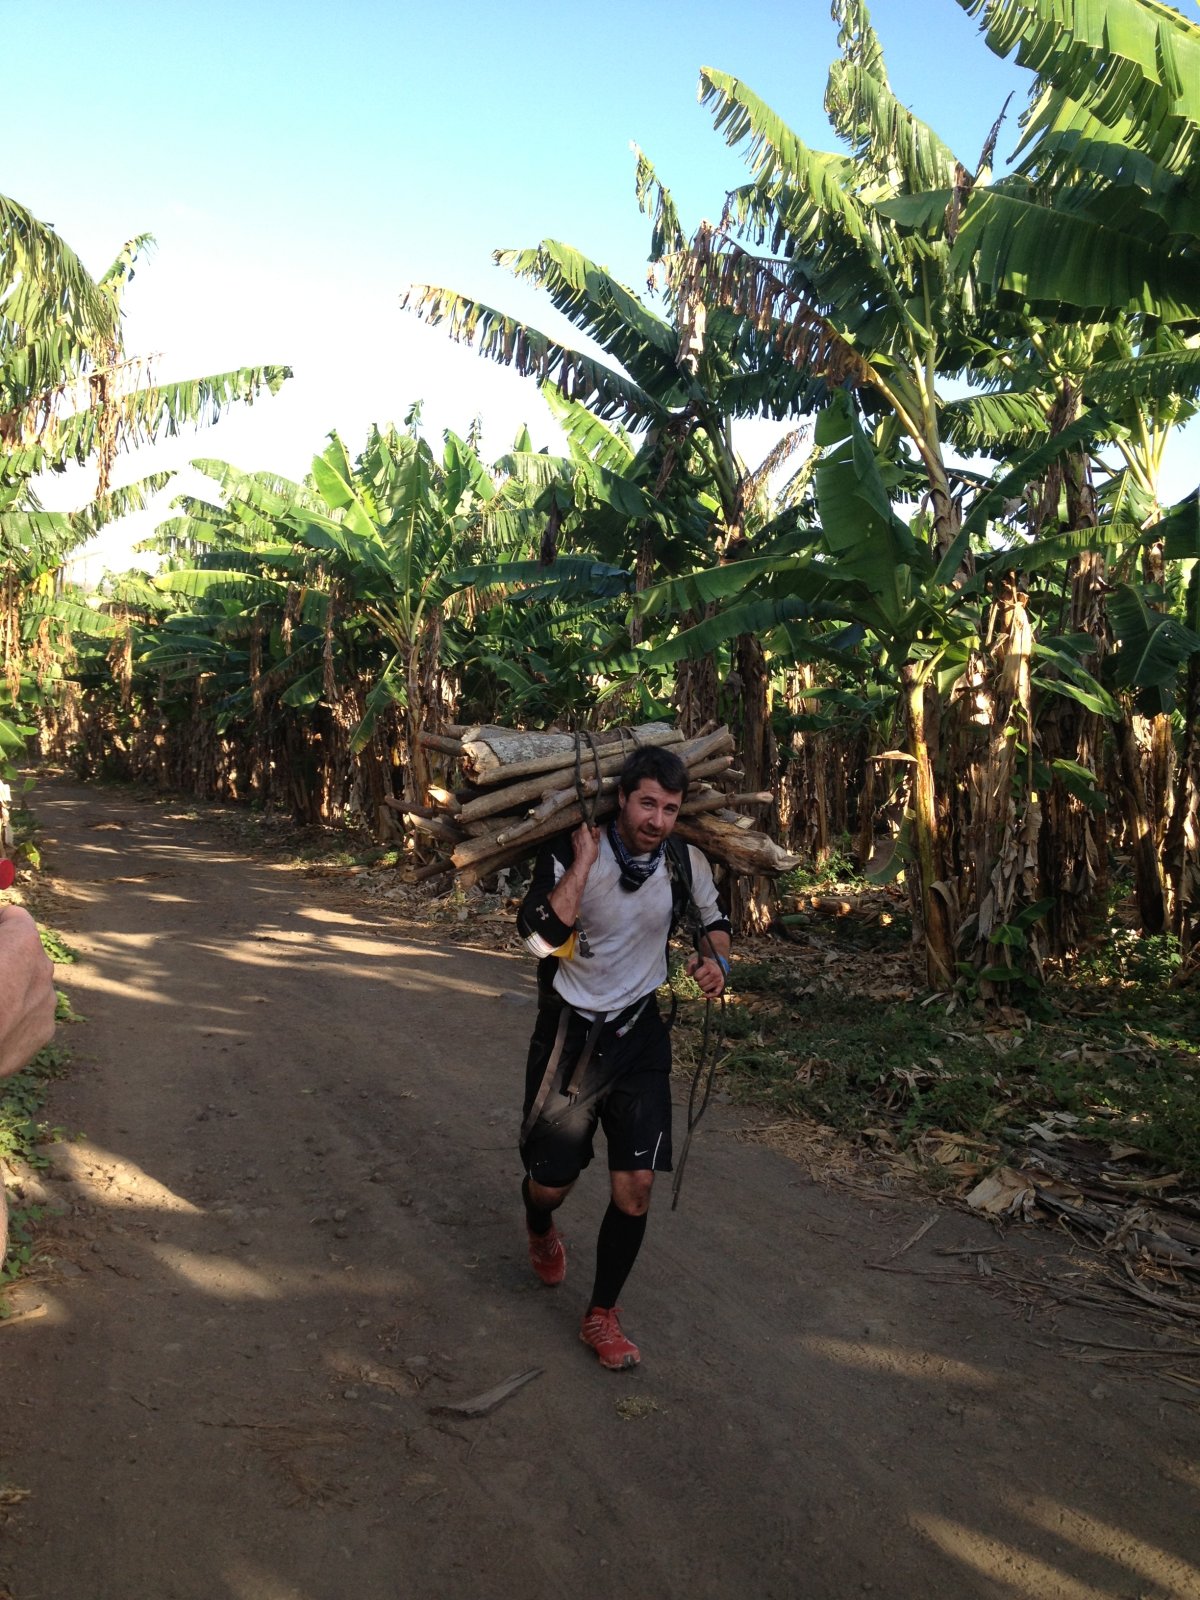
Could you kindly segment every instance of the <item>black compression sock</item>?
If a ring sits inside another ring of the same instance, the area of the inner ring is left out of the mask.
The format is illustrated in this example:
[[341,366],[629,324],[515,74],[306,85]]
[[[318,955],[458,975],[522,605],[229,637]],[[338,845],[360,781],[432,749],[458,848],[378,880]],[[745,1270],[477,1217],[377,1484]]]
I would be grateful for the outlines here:
[[522,1196],[525,1206],[527,1225],[530,1232],[536,1236],[544,1236],[551,1228],[553,1221],[553,1211],[533,1205],[530,1197],[529,1180],[527,1175],[522,1182]]
[[596,1254],[596,1276],[589,1307],[608,1309],[614,1307],[621,1290],[635,1262],[643,1240],[647,1221],[647,1215],[634,1216],[622,1211],[611,1200],[599,1230]]

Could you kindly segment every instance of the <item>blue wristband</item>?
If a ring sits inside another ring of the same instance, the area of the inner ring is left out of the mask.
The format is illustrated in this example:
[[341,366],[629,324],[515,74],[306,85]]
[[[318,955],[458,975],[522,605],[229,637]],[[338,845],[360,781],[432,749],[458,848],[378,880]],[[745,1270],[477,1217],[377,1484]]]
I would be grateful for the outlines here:
[[714,952],[713,958],[721,969],[724,977],[728,978],[731,971],[731,964],[728,959]]

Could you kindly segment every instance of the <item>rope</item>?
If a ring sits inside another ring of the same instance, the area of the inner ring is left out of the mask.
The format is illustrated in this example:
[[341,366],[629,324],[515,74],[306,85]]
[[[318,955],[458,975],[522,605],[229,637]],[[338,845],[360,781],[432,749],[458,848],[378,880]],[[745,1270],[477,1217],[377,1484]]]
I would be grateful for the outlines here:
[[[694,1133],[707,1110],[711,1096],[717,1062],[717,1054],[714,1048],[709,1059],[713,1002],[708,998],[705,1007],[705,1021],[700,1056],[690,1087],[687,1112],[687,1133],[673,1177],[671,1211],[677,1208],[686,1163]],[[696,1095],[707,1063],[707,1068],[703,1096],[698,1110],[695,1109]],[[723,1013],[725,1001],[723,993],[720,1003]]]
[[[596,814],[601,794],[602,776],[599,752],[595,738],[590,731],[575,729],[575,783],[584,823],[590,828],[596,827]],[[589,797],[584,791],[582,752],[585,738],[590,749],[594,766],[595,793]]]
[[[690,1086],[687,1111],[687,1133],[673,1177],[671,1211],[677,1208],[683,1180],[684,1171],[693,1136],[709,1106],[714,1082],[717,1063],[717,1048],[712,1025],[713,1001],[706,997],[704,1025],[700,1054]],[[710,958],[717,960],[717,952],[707,931],[699,926],[699,911],[689,886],[687,892],[700,943],[707,946],[707,953]],[[705,1089],[697,1110],[696,1097],[703,1077]],[[725,1006],[725,992],[723,988],[719,1003],[723,1017]],[[718,1032],[723,1035],[723,1026]]]

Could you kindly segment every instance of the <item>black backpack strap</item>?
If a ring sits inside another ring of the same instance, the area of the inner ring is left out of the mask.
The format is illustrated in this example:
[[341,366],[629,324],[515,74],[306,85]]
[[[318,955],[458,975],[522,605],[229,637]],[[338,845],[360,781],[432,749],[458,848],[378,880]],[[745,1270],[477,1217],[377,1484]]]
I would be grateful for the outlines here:
[[670,934],[674,934],[681,922],[685,921],[694,911],[692,892],[692,867],[689,848],[686,842],[672,834],[665,841],[665,862],[672,887],[672,908]]

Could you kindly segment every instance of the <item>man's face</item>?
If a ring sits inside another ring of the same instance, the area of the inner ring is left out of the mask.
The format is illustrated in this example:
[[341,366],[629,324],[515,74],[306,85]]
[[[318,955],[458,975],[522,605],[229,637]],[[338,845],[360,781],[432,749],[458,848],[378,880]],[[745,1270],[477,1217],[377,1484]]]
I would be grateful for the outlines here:
[[618,789],[619,810],[616,827],[626,847],[633,855],[649,854],[670,834],[676,822],[682,801],[682,793],[665,790],[655,779],[643,778],[628,797]]

